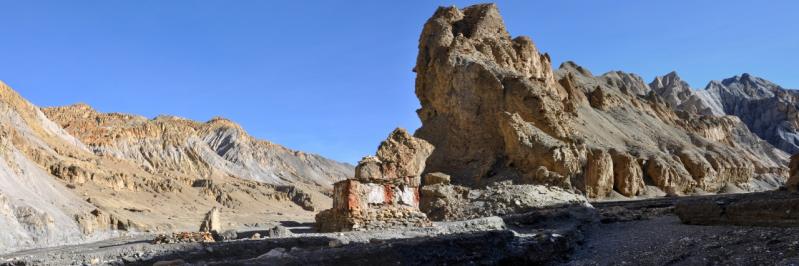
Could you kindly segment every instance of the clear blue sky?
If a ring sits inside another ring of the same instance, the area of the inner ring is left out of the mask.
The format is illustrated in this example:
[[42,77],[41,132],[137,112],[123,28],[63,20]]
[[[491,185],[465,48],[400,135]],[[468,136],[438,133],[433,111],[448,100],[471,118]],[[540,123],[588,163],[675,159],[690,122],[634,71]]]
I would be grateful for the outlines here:
[[[251,135],[298,149],[353,163],[364,155],[371,154],[382,139],[397,125],[414,131],[419,125],[412,70],[417,52],[417,40],[423,24],[439,5],[464,6],[475,1],[171,1],[97,1],[0,1],[0,77],[37,105],[48,106],[85,102],[104,112],[127,112],[151,117],[161,114],[171,114],[203,121],[219,115],[239,122]],[[564,60],[573,60],[598,74],[614,69],[638,73],[648,80],[676,69],[693,87],[702,87],[709,81],[747,72],[761,76],[789,88],[799,88],[799,1],[575,1],[498,2],[511,35],[530,35],[541,50],[550,53],[556,66]]]

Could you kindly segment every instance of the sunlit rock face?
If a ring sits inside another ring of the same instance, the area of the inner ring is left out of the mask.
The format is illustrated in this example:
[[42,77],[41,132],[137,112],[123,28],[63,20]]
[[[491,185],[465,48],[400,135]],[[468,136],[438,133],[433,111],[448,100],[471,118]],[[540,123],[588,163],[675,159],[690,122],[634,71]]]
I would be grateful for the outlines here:
[[565,62],[554,72],[548,55],[540,53],[530,38],[510,36],[496,6],[487,4],[464,8],[442,7],[426,22],[421,35],[416,67],[416,93],[422,107],[417,112],[423,125],[414,134],[437,147],[427,161],[425,172],[442,172],[450,175],[453,184],[480,188],[505,179],[521,184],[539,184],[563,187],[596,198],[617,194],[629,197],[645,195],[652,192],[679,195],[709,192],[724,192],[724,187],[733,186],[750,192],[776,188],[784,182],[787,172],[787,154],[763,140],[749,129],[745,119],[726,115],[726,107],[710,93],[696,93],[674,72],[646,84],[638,75],[616,71],[597,76],[573,62]]
[[420,196],[421,174],[425,167],[425,161],[433,150],[433,146],[423,140],[413,137],[403,129],[398,128],[390,134],[388,138],[380,144],[375,156],[368,156],[363,158],[356,167],[354,178],[341,181],[334,184],[333,201],[333,208],[323,211],[316,215],[316,225],[319,230],[325,232],[339,231],[372,230],[411,226],[422,227],[431,225],[430,221],[425,214],[419,210]]

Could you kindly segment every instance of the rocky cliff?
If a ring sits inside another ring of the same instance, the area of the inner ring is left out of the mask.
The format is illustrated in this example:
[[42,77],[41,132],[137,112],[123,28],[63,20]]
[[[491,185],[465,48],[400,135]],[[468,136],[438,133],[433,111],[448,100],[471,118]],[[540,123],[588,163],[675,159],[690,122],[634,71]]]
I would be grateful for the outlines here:
[[774,188],[785,182],[787,155],[759,138],[737,117],[711,115],[714,109],[706,106],[692,107],[697,113],[670,108],[691,100],[693,96],[689,87],[674,74],[663,77],[648,85],[637,75],[617,71],[598,76],[571,62],[564,63],[556,72],[552,70],[549,56],[539,52],[529,37],[510,37],[496,6],[488,4],[471,6],[462,10],[452,7],[440,7],[425,25],[421,35],[416,68],[416,92],[421,104],[418,114],[423,124],[414,134],[437,147],[427,161],[426,172],[441,172],[452,175],[454,183],[472,186],[484,186],[502,180],[512,180],[517,183],[544,184],[576,189],[595,199],[618,194],[626,196],[652,195],[665,192],[673,195],[744,190],[753,191]]
[[256,139],[247,134],[238,124],[223,118],[215,118],[205,123],[198,122],[174,116],[161,116],[151,119],[134,115],[115,113],[99,113],[84,103],[69,106],[42,109],[46,115],[84,143],[96,154],[125,160],[133,162],[150,173],[168,176],[191,176],[198,179],[208,179],[227,176],[232,176],[277,185],[285,185],[301,183],[332,190],[332,183],[353,176],[353,166],[327,159],[318,155],[292,150],[270,142]]
[[201,123],[174,117],[161,117],[150,119],[132,115],[99,113],[85,105],[41,109],[28,102],[6,85],[0,82],[0,224],[4,229],[0,239],[0,253],[20,249],[77,243],[137,232],[194,231],[208,209],[219,208],[225,228],[250,227],[282,220],[311,220],[315,211],[331,206],[330,192],[332,183],[354,174],[352,166],[252,138],[233,122],[223,119]]
[[799,150],[799,93],[793,90],[789,90],[762,78],[756,77],[746,73],[719,81],[712,81],[702,90],[691,90],[687,83],[663,82],[670,80],[680,80],[676,73],[672,72],[662,77],[658,77],[649,85],[662,97],[667,98],[671,95],[683,95],[666,101],[675,109],[697,114],[721,116],[729,115],[738,117],[753,132],[761,138],[789,154],[796,154]]

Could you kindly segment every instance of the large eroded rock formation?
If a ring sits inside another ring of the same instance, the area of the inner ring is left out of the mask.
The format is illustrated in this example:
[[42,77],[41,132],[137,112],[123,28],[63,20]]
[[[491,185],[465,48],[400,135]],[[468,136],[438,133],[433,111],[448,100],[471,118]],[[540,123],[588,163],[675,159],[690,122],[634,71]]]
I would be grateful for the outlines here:
[[674,195],[701,192],[719,192],[732,188],[752,191],[776,188],[783,182],[786,172],[787,155],[759,138],[737,117],[713,115],[713,108],[685,107],[696,112],[670,108],[692,99],[691,89],[674,74],[659,78],[650,87],[637,75],[616,71],[598,76],[569,61],[553,72],[548,54],[540,54],[529,37],[510,37],[495,4],[469,6],[462,10],[452,7],[440,7],[427,22],[421,35],[416,68],[416,93],[421,103],[418,113],[423,126],[414,134],[437,147],[427,162],[427,172],[441,172],[452,175],[453,184],[482,186],[506,179],[525,184],[542,184],[579,189],[591,197],[601,198],[615,193],[630,196],[648,194],[653,187]]

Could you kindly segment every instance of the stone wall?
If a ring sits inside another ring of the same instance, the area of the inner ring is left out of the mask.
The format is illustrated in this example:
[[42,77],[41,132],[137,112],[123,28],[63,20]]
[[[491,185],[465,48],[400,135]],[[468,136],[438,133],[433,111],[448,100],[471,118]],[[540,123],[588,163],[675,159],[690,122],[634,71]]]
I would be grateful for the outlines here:
[[429,143],[411,136],[403,129],[396,129],[378,148],[377,156],[368,156],[363,158],[356,168],[355,178],[340,181],[334,184],[333,208],[321,212],[316,216],[317,228],[322,232],[338,231],[369,230],[396,227],[419,226],[427,226],[431,224],[426,215],[419,210],[419,199],[420,175],[424,168],[425,161],[434,148]]

